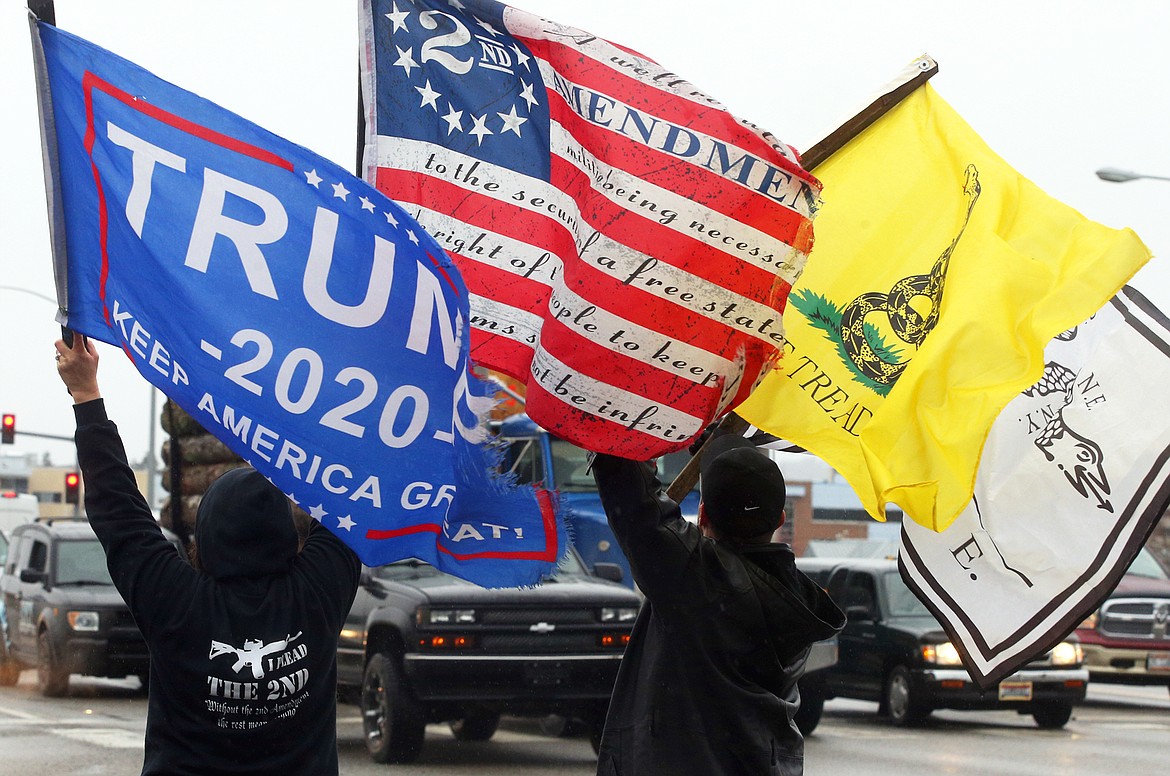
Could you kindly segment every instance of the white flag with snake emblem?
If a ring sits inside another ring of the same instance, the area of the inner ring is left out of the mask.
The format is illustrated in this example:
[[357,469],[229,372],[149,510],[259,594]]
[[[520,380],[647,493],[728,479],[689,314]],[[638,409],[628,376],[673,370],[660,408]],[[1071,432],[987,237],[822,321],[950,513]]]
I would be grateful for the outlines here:
[[905,520],[899,556],[904,578],[944,625],[974,680],[989,688],[1076,628],[1115,586],[1164,512],[1170,497],[1170,419],[1170,320],[1133,289],[1126,287],[1092,318],[1054,338],[1046,349],[1044,377],[1011,401],[992,426],[972,498],[958,519],[940,534]]

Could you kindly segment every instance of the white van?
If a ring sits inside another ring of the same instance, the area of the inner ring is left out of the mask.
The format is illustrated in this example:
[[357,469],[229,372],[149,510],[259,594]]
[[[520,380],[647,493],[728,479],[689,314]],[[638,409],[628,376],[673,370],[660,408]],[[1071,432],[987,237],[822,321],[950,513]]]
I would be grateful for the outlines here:
[[17,493],[13,491],[0,491],[0,532],[9,538],[13,529],[18,525],[35,521],[39,514],[38,502],[35,496],[25,493]]

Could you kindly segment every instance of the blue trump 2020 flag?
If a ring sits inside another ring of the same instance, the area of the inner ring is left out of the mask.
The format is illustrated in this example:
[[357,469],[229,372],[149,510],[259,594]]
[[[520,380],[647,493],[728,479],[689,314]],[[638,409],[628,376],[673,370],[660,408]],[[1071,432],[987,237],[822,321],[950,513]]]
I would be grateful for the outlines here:
[[483,586],[533,585],[551,570],[564,552],[565,537],[548,492],[514,485],[497,473],[497,455],[481,421],[492,401],[487,386],[470,373],[468,293],[459,274],[437,243],[398,205],[346,170],[81,39],[39,22],[36,31],[46,154],[51,166],[55,261],[58,267],[62,325],[123,349],[141,374],[374,566],[413,556]]

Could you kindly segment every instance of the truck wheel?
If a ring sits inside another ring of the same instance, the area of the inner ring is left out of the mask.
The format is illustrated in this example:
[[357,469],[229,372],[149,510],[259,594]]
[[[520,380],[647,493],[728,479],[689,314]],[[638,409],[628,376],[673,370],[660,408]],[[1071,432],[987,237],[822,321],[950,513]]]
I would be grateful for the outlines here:
[[364,673],[360,703],[367,749],[372,759],[380,763],[412,763],[421,753],[425,732],[425,721],[418,703],[411,695],[394,656],[380,652],[371,658]]
[[924,705],[914,692],[909,671],[905,666],[896,666],[889,674],[886,684],[885,705],[891,721],[895,726],[904,727],[915,725],[923,721],[930,713],[930,709]]
[[37,676],[38,688],[44,697],[60,697],[65,695],[68,689],[69,681],[69,672],[55,657],[50,641],[49,633],[43,629],[38,635],[37,644]]
[[480,710],[472,712],[461,718],[449,721],[449,726],[455,738],[460,741],[487,741],[493,736],[499,725],[500,717],[498,713]]
[[1071,718],[1072,714],[1072,705],[1068,703],[1052,702],[1037,706],[1033,709],[1032,714],[1038,726],[1043,729],[1059,729],[1064,727]]
[[809,682],[807,686],[803,682],[800,686],[800,705],[794,717],[795,722],[802,735],[808,736],[815,730],[822,716],[825,700],[823,688],[816,682]]

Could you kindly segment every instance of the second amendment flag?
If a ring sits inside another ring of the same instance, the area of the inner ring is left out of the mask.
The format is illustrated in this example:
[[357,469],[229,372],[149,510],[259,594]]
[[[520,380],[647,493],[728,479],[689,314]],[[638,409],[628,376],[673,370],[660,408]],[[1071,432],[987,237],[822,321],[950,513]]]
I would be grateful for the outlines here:
[[787,341],[781,365],[736,412],[755,426],[817,455],[846,477],[870,514],[883,520],[885,504],[895,502],[915,521],[936,531],[945,528],[969,503],[982,446],[1000,409],[1043,373],[1043,350],[1051,338],[1095,313],[1149,258],[1149,252],[1132,231],[1105,228],[1045,194],[996,155],[929,85],[924,85],[816,169],[825,187],[825,204],[817,219],[817,243],[807,270],[791,293],[784,318]]
[[734,116],[683,78],[623,46],[490,0],[367,0],[364,4],[363,88],[366,110],[365,176],[411,212],[452,256],[471,290],[472,358],[526,384],[527,411],[534,421],[579,446],[643,460],[682,448],[716,417],[739,404],[772,366],[783,338],[781,311],[808,253],[820,187],[785,144]]

